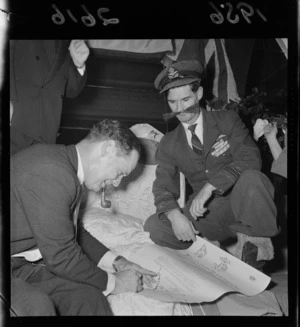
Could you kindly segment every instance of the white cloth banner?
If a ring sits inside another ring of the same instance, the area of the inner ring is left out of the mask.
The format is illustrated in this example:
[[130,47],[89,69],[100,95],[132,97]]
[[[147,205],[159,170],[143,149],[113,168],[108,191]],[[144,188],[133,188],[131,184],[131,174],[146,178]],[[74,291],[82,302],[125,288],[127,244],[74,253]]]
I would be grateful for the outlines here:
[[135,248],[122,254],[129,260],[138,264],[147,269],[157,272],[158,276],[156,282],[152,289],[146,288],[140,294],[146,296],[162,301],[171,302],[176,302],[197,303],[214,301],[227,292],[237,292],[249,296],[256,295],[264,291],[270,282],[271,278],[262,273],[202,238],[197,236],[197,240],[188,250],[175,250],[158,246],[154,244],[146,245],[139,249]]
[[168,51],[173,52],[173,48],[171,39],[142,39],[130,40],[123,39],[119,40],[88,40],[86,41],[89,47],[93,48],[97,48],[111,50],[125,51],[129,52],[144,53],[153,53],[166,52]]

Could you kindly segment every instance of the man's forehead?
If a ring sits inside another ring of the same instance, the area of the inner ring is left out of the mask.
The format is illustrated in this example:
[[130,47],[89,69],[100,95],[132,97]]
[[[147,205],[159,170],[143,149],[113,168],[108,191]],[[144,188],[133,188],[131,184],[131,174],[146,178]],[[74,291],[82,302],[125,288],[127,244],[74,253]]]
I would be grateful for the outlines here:
[[168,90],[167,99],[169,100],[173,99],[177,99],[179,97],[188,97],[194,93],[191,88],[189,84],[187,85],[185,85],[172,88]]

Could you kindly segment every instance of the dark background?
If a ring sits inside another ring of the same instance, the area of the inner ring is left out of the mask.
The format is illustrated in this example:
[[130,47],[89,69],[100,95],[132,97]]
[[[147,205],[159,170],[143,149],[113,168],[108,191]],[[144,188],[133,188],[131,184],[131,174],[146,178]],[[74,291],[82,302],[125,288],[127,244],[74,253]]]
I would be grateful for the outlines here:
[[[86,84],[80,95],[73,99],[65,99],[63,109],[60,132],[57,143],[72,143],[80,140],[95,122],[108,117],[120,120],[126,123],[130,126],[137,123],[148,123],[164,133],[174,128],[178,122],[176,118],[167,123],[163,121],[162,114],[168,111],[163,94],[159,95],[154,86],[154,80],[163,67],[161,61],[163,54],[140,54],[91,48],[90,55],[87,62],[87,71],[88,75]],[[281,89],[287,90],[287,61],[275,38],[261,39],[226,39],[225,44],[228,57],[231,64],[240,98],[250,94],[253,87],[257,87],[259,91],[271,94]],[[286,107],[282,106],[281,114],[285,113]],[[189,40],[196,43],[197,39]]]

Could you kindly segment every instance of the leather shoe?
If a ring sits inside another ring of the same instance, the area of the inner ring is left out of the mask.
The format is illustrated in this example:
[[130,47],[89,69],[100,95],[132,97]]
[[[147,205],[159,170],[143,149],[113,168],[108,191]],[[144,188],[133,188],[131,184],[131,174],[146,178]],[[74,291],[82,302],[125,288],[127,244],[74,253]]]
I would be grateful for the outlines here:
[[250,242],[246,242],[243,247],[242,256],[242,261],[246,263],[256,269],[262,272],[263,272],[263,268],[266,263],[266,260],[263,260],[257,261],[258,247],[252,243]]

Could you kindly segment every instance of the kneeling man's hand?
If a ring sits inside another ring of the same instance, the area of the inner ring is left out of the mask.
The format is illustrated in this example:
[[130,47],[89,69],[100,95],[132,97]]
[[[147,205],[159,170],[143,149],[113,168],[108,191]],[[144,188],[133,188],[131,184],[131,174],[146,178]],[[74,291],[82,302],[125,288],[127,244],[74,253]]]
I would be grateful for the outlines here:
[[207,208],[203,206],[205,205],[205,204],[212,195],[213,190],[217,188],[210,184],[211,183],[206,183],[193,200],[190,207],[190,212],[193,217],[196,221],[199,216],[202,217],[207,210]]
[[196,241],[196,234],[199,234],[199,231],[197,231],[191,221],[177,209],[175,209],[166,213],[166,214],[172,225],[172,228],[174,233],[178,240],[185,241]]

